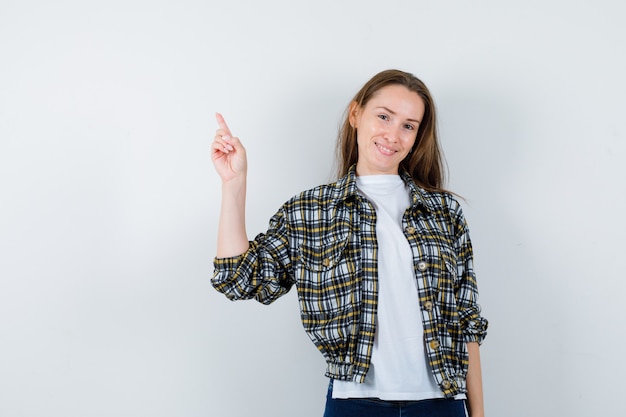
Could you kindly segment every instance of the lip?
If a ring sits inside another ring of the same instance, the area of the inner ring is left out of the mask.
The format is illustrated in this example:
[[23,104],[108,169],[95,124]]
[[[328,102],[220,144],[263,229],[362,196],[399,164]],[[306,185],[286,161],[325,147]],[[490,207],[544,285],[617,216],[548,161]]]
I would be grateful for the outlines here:
[[397,151],[397,150],[392,149],[375,142],[375,144],[377,148],[383,155],[390,156],[394,155]]

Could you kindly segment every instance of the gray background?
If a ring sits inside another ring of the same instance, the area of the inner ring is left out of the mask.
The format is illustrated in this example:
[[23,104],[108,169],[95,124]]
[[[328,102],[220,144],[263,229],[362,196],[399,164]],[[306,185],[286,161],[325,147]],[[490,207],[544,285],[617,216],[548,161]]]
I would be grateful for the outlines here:
[[625,113],[626,81],[624,3],[618,0],[430,1],[317,0],[313,1],[1,1],[0,14],[0,416],[322,416],[326,384],[323,359],[301,329],[294,291],[268,308],[252,302],[231,303],[210,288],[219,204],[220,182],[211,164],[209,147],[216,126],[213,115],[220,110],[247,148],[249,157],[248,231],[251,237],[264,230],[272,213],[293,194],[330,179],[336,127],[351,96],[373,74],[388,67],[411,71],[428,83],[439,107],[442,142],[450,168],[450,188],[466,198],[464,205],[474,241],[483,308],[492,325],[482,351],[487,415],[494,416],[582,416],[615,414],[623,391],[624,305]]

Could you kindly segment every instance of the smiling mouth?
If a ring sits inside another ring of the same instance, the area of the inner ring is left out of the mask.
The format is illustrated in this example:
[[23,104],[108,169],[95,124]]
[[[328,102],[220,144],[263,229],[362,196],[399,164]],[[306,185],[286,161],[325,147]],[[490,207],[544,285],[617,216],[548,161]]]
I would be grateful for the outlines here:
[[392,155],[396,153],[397,151],[394,150],[381,145],[382,144],[376,143],[375,143],[377,147],[381,152],[382,153],[386,155]]

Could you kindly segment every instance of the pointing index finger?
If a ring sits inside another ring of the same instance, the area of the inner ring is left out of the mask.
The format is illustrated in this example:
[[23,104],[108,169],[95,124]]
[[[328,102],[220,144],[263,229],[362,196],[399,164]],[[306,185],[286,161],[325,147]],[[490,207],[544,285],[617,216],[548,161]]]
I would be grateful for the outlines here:
[[220,113],[216,113],[216,119],[220,128],[226,131],[232,136],[232,132],[230,130],[224,118]]

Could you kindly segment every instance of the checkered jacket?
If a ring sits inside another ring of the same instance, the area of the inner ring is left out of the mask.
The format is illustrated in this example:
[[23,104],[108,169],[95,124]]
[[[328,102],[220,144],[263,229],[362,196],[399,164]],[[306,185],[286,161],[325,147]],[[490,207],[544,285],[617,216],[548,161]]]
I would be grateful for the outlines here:
[[[253,298],[268,305],[296,285],[302,323],[308,335],[327,360],[326,376],[336,379],[363,382],[369,367],[376,329],[377,295],[377,262],[376,215],[374,207],[357,191],[354,166],[348,174],[334,183],[320,186],[304,192],[286,202],[272,218],[267,232],[255,237],[246,253],[232,258],[215,258],[212,285],[232,300]],[[404,171],[401,176],[410,189],[411,205],[405,212],[402,221],[405,236],[412,250],[418,291],[415,298],[421,307],[426,355],[434,377],[446,398],[465,392],[468,363],[467,341],[481,343],[486,334],[487,320],[481,317],[471,246],[468,229],[459,204],[449,193],[428,192],[418,187]]]

